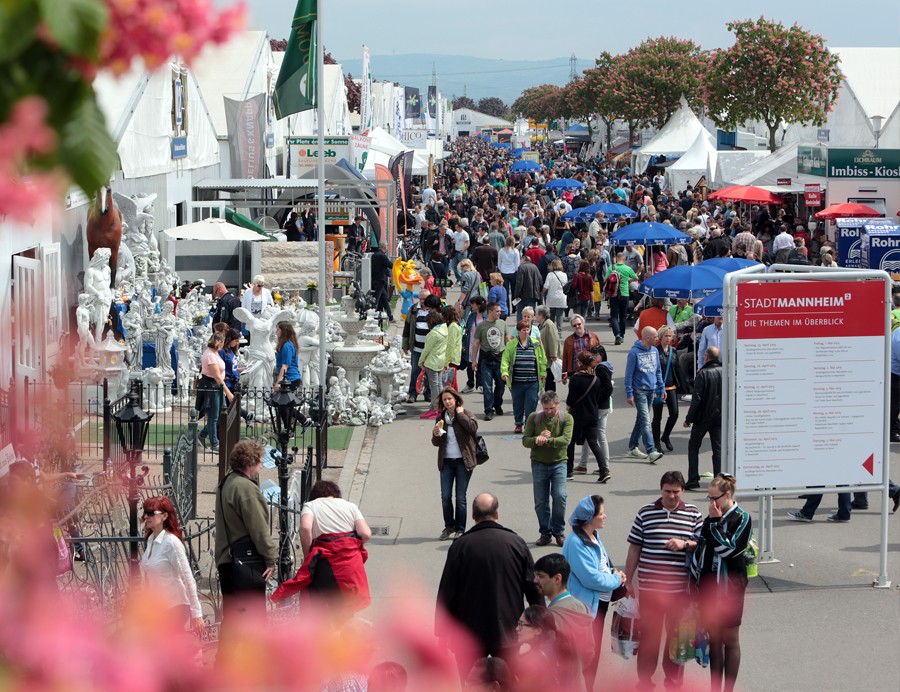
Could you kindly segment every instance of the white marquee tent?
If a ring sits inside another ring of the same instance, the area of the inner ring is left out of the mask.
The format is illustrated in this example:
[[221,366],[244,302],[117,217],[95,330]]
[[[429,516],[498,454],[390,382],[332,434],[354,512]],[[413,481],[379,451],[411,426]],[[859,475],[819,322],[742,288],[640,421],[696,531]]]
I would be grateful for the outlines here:
[[708,186],[713,190],[732,185],[734,180],[740,177],[749,168],[770,155],[769,150],[737,150],[733,151],[718,151],[715,163],[715,170]]
[[704,135],[715,149],[715,139],[704,127],[688,105],[683,95],[680,99],[680,107],[650,141],[645,144],[632,154],[632,170],[640,174],[646,169],[652,156],[681,156],[688,150],[700,135]]
[[708,187],[712,180],[716,166],[717,153],[716,149],[705,132],[697,134],[695,141],[677,161],[669,167],[666,173],[667,181],[672,191],[677,193],[686,189],[688,183],[695,185],[701,177],[705,176]]
[[[362,173],[368,179],[375,179],[375,164],[378,163],[387,166],[391,158],[399,153],[411,150],[379,126],[368,133],[372,141],[370,148],[370,154],[367,159],[366,165]],[[414,158],[412,175],[428,175],[428,150],[414,150]]]
[[490,116],[468,108],[461,108],[452,111],[452,124],[461,132],[467,132],[471,134],[479,131],[483,128],[510,128],[512,123],[503,119]]

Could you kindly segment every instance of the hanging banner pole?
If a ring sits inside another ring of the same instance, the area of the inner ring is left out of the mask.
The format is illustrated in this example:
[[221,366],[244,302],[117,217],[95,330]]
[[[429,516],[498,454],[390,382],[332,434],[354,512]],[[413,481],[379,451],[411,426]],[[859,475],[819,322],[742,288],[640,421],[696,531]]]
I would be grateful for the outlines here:
[[[319,263],[318,285],[319,309],[319,381],[323,391],[327,383],[326,320],[326,260],[325,224],[324,132],[325,128],[324,115],[324,52],[322,23],[324,2],[320,2],[317,7],[316,28],[316,56],[318,77],[316,81],[316,112],[318,141],[317,146],[318,170],[317,191],[317,235]],[[318,405],[324,406],[324,396]]]

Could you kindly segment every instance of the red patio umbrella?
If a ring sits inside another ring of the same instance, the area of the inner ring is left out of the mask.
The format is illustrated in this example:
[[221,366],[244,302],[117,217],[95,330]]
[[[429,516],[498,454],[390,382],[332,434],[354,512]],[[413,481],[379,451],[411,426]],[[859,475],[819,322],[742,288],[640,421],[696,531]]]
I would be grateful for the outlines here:
[[815,217],[819,219],[828,219],[862,217],[881,217],[880,212],[866,205],[857,203],[843,203],[830,206],[815,214]]
[[754,204],[773,204],[780,205],[784,203],[782,199],[769,191],[753,186],[729,186],[716,191],[708,195],[708,199],[721,200],[728,202],[740,202]]

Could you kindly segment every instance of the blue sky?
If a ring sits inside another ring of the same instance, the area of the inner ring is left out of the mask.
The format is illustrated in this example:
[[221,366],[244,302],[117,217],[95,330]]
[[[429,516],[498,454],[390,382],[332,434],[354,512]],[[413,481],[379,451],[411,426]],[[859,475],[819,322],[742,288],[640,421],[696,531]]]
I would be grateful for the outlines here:
[[[790,25],[797,21],[805,28],[822,35],[832,47],[900,45],[900,4],[895,0],[854,0],[850,2],[799,0],[759,0],[753,4],[726,0],[698,5],[674,3],[661,8],[662,3],[599,3],[594,0],[570,0],[561,4],[527,0],[510,3],[461,1],[437,4],[399,0],[380,2],[358,0],[333,0],[322,6],[326,48],[339,60],[359,57],[364,43],[374,55],[421,53],[527,60],[544,60],[575,55],[581,60],[591,61],[603,50],[621,53],[650,36],[672,35],[692,39],[705,48],[730,46],[732,38],[725,25],[728,21],[763,15]],[[248,29],[267,29],[273,38],[286,38],[297,0],[245,0],[249,11]],[[215,0],[218,5],[229,4],[229,0]]]

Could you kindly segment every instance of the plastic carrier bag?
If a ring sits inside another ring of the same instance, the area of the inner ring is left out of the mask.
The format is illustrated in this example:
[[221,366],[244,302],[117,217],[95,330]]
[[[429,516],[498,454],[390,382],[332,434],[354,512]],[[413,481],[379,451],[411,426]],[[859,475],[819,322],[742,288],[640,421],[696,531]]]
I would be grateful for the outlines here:
[[695,607],[691,606],[687,609],[677,625],[670,640],[669,657],[671,661],[682,665],[687,662],[695,659],[695,652],[697,641],[697,635],[699,630],[697,622],[697,613]]
[[635,657],[640,640],[640,622],[638,602],[635,598],[627,596],[616,603],[612,619],[610,643],[612,650],[617,654],[627,659]]

